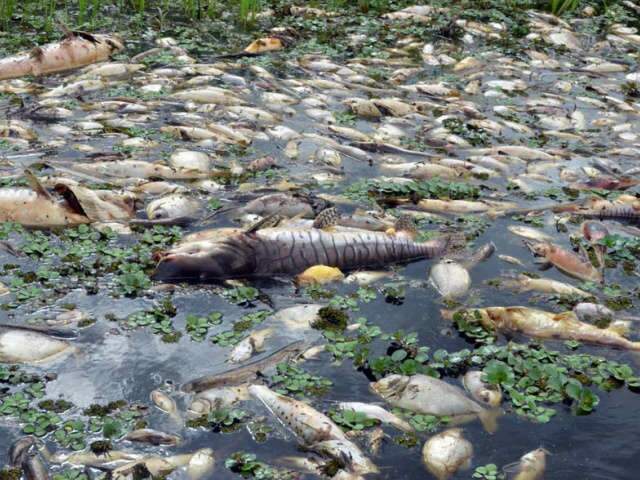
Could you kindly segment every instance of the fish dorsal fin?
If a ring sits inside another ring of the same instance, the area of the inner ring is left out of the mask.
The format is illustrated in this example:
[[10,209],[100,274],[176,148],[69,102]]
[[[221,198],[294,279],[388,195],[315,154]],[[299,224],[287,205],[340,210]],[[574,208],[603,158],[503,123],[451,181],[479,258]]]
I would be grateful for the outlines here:
[[255,222],[247,227],[244,232],[246,234],[253,233],[261,229],[268,228],[272,228],[278,225],[283,218],[277,214],[271,214]]
[[407,214],[404,214],[399,216],[395,222],[394,227],[396,233],[401,232],[408,234],[411,238],[415,238],[418,233],[416,222],[412,216]]
[[68,205],[74,212],[86,216],[84,217],[90,218],[85,211],[80,201],[76,195],[67,185],[63,184],[57,184],[55,187],[56,192],[60,194],[66,201]]
[[38,195],[43,197],[49,200],[54,201],[53,197],[36,176],[29,169],[25,169],[24,174],[29,185]]
[[577,319],[575,313],[572,311],[567,311],[556,314],[553,319],[556,321],[576,321]]
[[313,223],[313,228],[320,229],[325,229],[330,228],[336,226],[339,218],[339,213],[335,207],[330,207],[321,211],[316,217]]

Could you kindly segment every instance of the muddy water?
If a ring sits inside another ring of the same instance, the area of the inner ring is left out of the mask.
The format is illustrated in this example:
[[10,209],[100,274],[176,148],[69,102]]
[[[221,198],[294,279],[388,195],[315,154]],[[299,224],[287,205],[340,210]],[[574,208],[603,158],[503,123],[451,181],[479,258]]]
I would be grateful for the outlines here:
[[[126,330],[104,317],[112,312],[120,318],[150,306],[158,293],[135,299],[115,298],[104,291],[92,296],[79,287],[61,296],[53,296],[49,306],[35,310],[28,303],[14,310],[0,312],[0,322],[21,324],[42,316],[69,302],[98,319],[95,325],[78,333],[78,354],[44,367],[24,367],[28,371],[57,374],[57,378],[47,383],[46,398],[63,398],[76,404],[74,413],[91,404],[123,399],[133,403],[150,404],[149,393],[159,387],[173,392],[183,412],[189,399],[177,391],[179,385],[198,376],[227,369],[228,348],[221,348],[208,341],[196,344],[186,334],[175,344],[164,343],[148,329]],[[585,416],[572,416],[569,406],[557,406],[558,414],[548,424],[536,424],[510,413],[500,419],[498,432],[489,436],[476,421],[465,426],[465,435],[475,446],[474,467],[490,463],[504,465],[513,462],[526,452],[542,446],[554,454],[548,460],[548,479],[633,479],[639,466],[634,447],[640,441],[638,397],[627,389],[598,393],[600,402],[595,413]],[[452,351],[471,347],[438,313],[445,306],[426,282],[430,261],[421,261],[399,269],[406,281],[416,280],[415,286],[407,287],[405,301],[400,305],[387,304],[381,294],[351,317],[363,316],[386,332],[400,330],[417,331],[420,345]],[[244,428],[230,435],[186,428],[152,407],[148,419],[150,427],[182,435],[185,441],[174,450],[117,445],[129,449],[160,453],[187,452],[203,447],[214,448],[218,465],[210,478],[237,478],[223,466],[225,457],[238,450],[256,453],[261,461],[277,466],[279,456],[301,455],[292,436],[270,419],[276,429],[265,443],[257,443]],[[504,104],[524,108],[528,100],[556,94],[556,82],[560,79],[576,84],[571,94],[562,96],[561,112],[583,111],[588,122],[602,115],[603,111],[577,98],[593,83],[620,85],[625,75],[617,73],[605,79],[546,69],[527,71],[526,64],[508,74],[523,78],[528,84],[527,92],[502,98],[487,97],[482,94],[463,96],[488,118],[498,121],[492,107]],[[214,286],[180,286],[171,297],[178,313],[173,322],[176,329],[184,332],[186,316],[223,312],[223,324],[210,330],[210,334],[227,329],[244,314],[269,307],[259,302],[251,309],[234,306],[217,294]],[[312,374],[329,378],[335,383],[325,397],[309,399],[318,409],[328,409],[334,401],[377,402],[368,389],[369,379],[346,361],[336,366],[326,352],[302,365]],[[484,283],[500,274],[524,270],[504,263],[495,255],[472,271],[473,287],[465,302],[466,306],[523,305],[551,309],[545,297],[497,289]],[[544,172],[549,181],[539,188],[563,186],[559,173],[561,169],[579,169],[595,156],[607,157],[606,149],[617,145],[619,140],[610,129],[602,128],[588,135],[588,141],[580,145],[552,139],[543,148],[564,150],[568,158]],[[388,441],[374,461],[380,468],[380,478],[397,479],[426,478],[420,459],[420,445],[410,449]],[[489,226],[474,242],[478,245],[493,240],[499,253],[521,259],[528,271],[536,271],[531,254],[517,237],[506,233],[513,220],[485,218]],[[122,139],[116,135],[68,136],[46,155],[47,160],[69,164],[84,158],[73,143],[89,145],[97,152],[110,152]],[[374,153],[373,166],[344,156],[344,180],[336,186],[312,186],[313,192],[339,193],[355,180],[380,177],[377,165],[383,157]],[[311,301],[288,281],[254,282],[272,301],[275,310]],[[548,204],[549,200],[528,201],[506,189],[507,182],[525,171],[522,163],[512,168],[509,175],[470,182],[487,186],[482,195],[516,200],[524,205]],[[6,462],[8,446],[22,435],[21,426],[9,417],[0,419],[0,462]],[[325,133],[324,126],[310,119],[298,105],[293,116],[285,116],[282,123],[301,132]],[[178,104],[161,102],[154,107],[151,121],[143,123],[145,128],[154,129],[175,120],[173,114],[182,110]],[[284,176],[303,183],[322,167],[300,160],[296,162],[285,162]],[[285,141],[255,140],[246,161],[271,153],[281,160]],[[231,67],[228,72],[243,76],[248,84],[247,102],[261,108],[262,85],[243,68]],[[164,142],[155,149],[133,153],[138,158],[154,161],[178,147],[190,148],[189,142]],[[581,346],[580,350],[634,365],[638,362],[631,355],[605,348]],[[531,144],[532,137],[507,129],[488,144]],[[328,92],[328,111],[342,112],[341,95],[367,97],[356,89],[350,92]],[[298,338],[295,333],[282,331],[268,342],[265,355]],[[557,233],[552,215],[546,213],[544,231],[555,237],[560,245],[569,246],[567,233]],[[636,277],[624,275],[620,269],[608,273],[607,280],[629,288],[637,284]],[[52,139],[51,123],[38,121],[32,124],[42,143]],[[231,224],[230,218],[222,217],[187,228],[186,232]],[[269,413],[258,404],[248,403],[241,407],[256,417],[269,417]],[[371,134],[380,124],[359,119],[353,127]],[[435,68],[414,81],[434,81],[447,70]],[[469,150],[448,146],[447,156],[463,159],[469,157]],[[71,77],[64,75],[43,79],[45,88],[55,87]],[[636,166],[634,157],[613,157],[622,170]],[[102,91],[83,95],[79,103],[102,101],[106,97]],[[431,121],[417,122],[404,127],[410,136],[420,132]],[[35,159],[22,157],[7,169],[7,174],[31,163]],[[242,203],[229,188],[218,196],[234,205]],[[71,125],[89,113],[74,107],[74,117],[59,123]],[[278,71],[280,78],[314,78],[294,69],[286,74]],[[523,112],[519,120],[535,129],[536,116]],[[499,69],[494,73],[488,70],[482,78],[483,83],[506,75]],[[553,268],[544,276],[567,282],[567,278]],[[337,286],[338,294],[352,294],[356,287]],[[303,140],[300,157],[316,148]],[[563,342],[545,342],[549,348],[564,350]],[[464,75],[449,80],[464,87]],[[459,472],[454,478],[470,478],[471,472]],[[616,118],[616,122],[637,120],[631,113],[628,118]],[[141,75],[134,81],[140,84],[151,80]],[[15,259],[6,255],[2,259],[4,263],[15,263]],[[25,269],[37,266],[21,259]],[[222,116],[215,112],[208,117],[214,121]],[[306,336],[317,340],[317,333],[309,332]],[[10,160],[21,151],[7,153]],[[567,56],[567,61],[578,62],[574,56]],[[26,95],[27,103],[37,97]],[[225,86],[224,81],[211,84]],[[421,433],[421,441],[429,436]],[[637,131],[637,122],[630,129]]]

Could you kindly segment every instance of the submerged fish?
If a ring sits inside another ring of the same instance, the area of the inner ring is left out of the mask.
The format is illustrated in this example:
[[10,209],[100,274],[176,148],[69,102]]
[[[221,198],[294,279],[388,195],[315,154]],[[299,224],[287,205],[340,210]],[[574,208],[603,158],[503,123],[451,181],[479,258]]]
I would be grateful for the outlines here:
[[[627,340],[624,336],[627,332],[623,325],[616,323],[604,328],[581,322],[573,311],[554,313],[532,308],[519,306],[511,307],[490,307],[474,309],[463,311],[475,316],[486,329],[503,331],[520,332],[536,338],[547,339],[553,338],[567,340],[575,340],[599,345],[603,345],[632,350],[640,350],[640,342]],[[442,310],[443,317],[451,319],[455,312]]]
[[296,341],[274,352],[266,357],[227,371],[216,374],[208,375],[199,378],[188,382],[182,386],[182,390],[187,393],[192,392],[198,393],[207,390],[219,387],[237,385],[244,383],[255,378],[261,372],[277,364],[288,360],[300,354],[305,348],[305,341]]
[[534,254],[538,256],[543,257],[546,262],[554,266],[567,275],[586,281],[603,282],[602,272],[594,267],[587,258],[582,258],[574,253],[560,247],[549,242],[541,242],[534,244],[528,246]]
[[295,275],[314,265],[323,265],[335,267],[345,271],[436,257],[446,252],[450,242],[450,236],[420,243],[404,238],[393,237],[383,233],[373,232],[326,232],[318,229],[302,230],[291,230],[276,228],[269,228],[254,232],[235,235],[188,253],[180,253],[170,250],[163,254],[154,274],[154,278],[164,280],[213,280],[254,276]]
[[[546,467],[546,456],[549,452],[542,448],[538,448],[522,456],[519,462],[514,465],[515,471],[514,480],[541,480],[544,475]],[[505,471],[510,470],[511,469],[505,466]]]

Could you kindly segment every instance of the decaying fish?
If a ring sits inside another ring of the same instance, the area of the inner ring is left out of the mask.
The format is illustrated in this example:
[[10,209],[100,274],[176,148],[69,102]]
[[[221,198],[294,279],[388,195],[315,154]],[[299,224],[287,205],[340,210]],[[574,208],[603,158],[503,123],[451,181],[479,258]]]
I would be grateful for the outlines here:
[[519,461],[512,465],[507,466],[503,469],[510,474],[512,470],[514,480],[541,480],[544,476],[546,465],[546,456],[549,452],[543,448],[538,448],[522,456]]
[[473,447],[471,443],[463,437],[462,430],[458,428],[447,430],[433,436],[427,441],[423,447],[422,454],[423,461],[428,470],[439,480],[445,480],[461,469],[468,469],[471,464],[471,459],[473,455]]
[[495,408],[501,404],[502,398],[502,393],[500,387],[486,383],[482,378],[483,374],[481,371],[473,370],[469,370],[463,377],[462,382],[464,387],[471,395],[475,400],[489,407]]
[[163,254],[154,274],[155,278],[165,280],[215,280],[229,278],[283,275],[295,275],[314,265],[323,265],[336,267],[343,271],[354,270],[436,257],[446,252],[450,244],[450,238],[446,237],[419,243],[403,238],[393,237],[383,233],[373,232],[354,233],[348,232],[328,232],[316,229],[296,230],[269,228],[254,232],[230,237],[190,253],[169,250]]
[[111,35],[95,35],[82,32],[71,32],[65,39],[60,42],[37,47],[30,51],[0,60],[0,80],[15,78],[29,75],[38,76],[78,68],[90,64],[106,60],[113,54],[124,48],[120,39]]
[[62,357],[74,351],[74,347],[66,340],[58,338],[30,329],[4,325],[0,327],[0,362],[9,363],[14,363],[37,364],[52,361]]
[[277,393],[262,385],[253,385],[249,387],[249,392],[252,397],[260,401],[271,411],[273,415],[295,434],[302,444],[325,455],[338,460],[346,460],[347,469],[359,474],[374,473],[378,471],[374,464],[364,456],[358,447],[348,439],[340,428],[329,418],[311,407],[305,403]]
[[471,284],[471,278],[467,269],[453,260],[449,259],[445,259],[432,266],[429,275],[429,281],[443,298],[450,299],[461,297],[465,295],[469,289]]
[[411,376],[393,374],[370,384],[371,390],[393,406],[403,408],[414,412],[438,416],[465,417],[478,417],[487,431],[494,433],[497,427],[496,422],[497,412],[487,410],[470,398],[459,388],[436,378],[419,374]]
[[300,354],[305,348],[305,342],[301,341],[296,341],[274,352],[266,357],[228,371],[217,374],[204,376],[186,383],[182,387],[183,392],[194,392],[196,393],[215,388],[227,386],[238,385],[253,379],[261,372],[277,364],[288,360]]
[[[546,339],[552,339],[575,340],[598,345],[603,345],[632,350],[640,350],[640,342],[631,341],[624,337],[627,333],[627,325],[615,323],[605,328],[601,328],[580,321],[574,312],[570,311],[557,314],[523,306],[515,306],[513,307],[489,307],[462,311],[476,319],[488,330],[520,332],[535,338]],[[455,311],[441,310],[443,318],[452,319]]]
[[316,284],[321,285],[342,280],[344,278],[344,274],[337,268],[324,265],[315,265],[308,268],[296,277],[296,282],[302,286],[306,286]]
[[133,442],[146,443],[153,445],[174,446],[179,444],[181,440],[179,436],[151,429],[139,429],[129,432],[123,439]]
[[412,432],[413,429],[409,423],[392,413],[379,406],[360,402],[341,402],[337,404],[339,410],[349,410],[361,413],[367,416],[367,417],[376,419],[383,423],[389,424],[405,432]]
[[535,291],[543,293],[563,295],[574,295],[587,298],[593,296],[592,294],[566,283],[546,278],[533,278],[527,275],[520,274],[515,277],[500,279],[500,285],[522,292],[531,291]]
[[248,388],[248,384],[241,384],[243,385],[215,388],[199,392],[193,399],[187,410],[187,415],[191,418],[197,418],[207,414],[212,411],[233,406],[238,403],[249,399]]
[[250,334],[238,343],[232,350],[229,355],[229,362],[234,363],[240,363],[249,359],[254,353],[262,351],[265,339],[273,333],[272,327],[255,331]]
[[564,273],[575,278],[586,281],[603,282],[602,272],[594,267],[590,261],[549,242],[540,242],[528,245],[534,254],[543,258],[547,263],[554,266]]

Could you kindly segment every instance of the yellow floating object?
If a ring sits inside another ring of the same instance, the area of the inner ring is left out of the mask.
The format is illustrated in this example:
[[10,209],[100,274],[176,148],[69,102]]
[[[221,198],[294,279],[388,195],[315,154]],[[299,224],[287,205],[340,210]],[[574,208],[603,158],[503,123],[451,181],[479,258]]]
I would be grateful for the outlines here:
[[263,37],[265,38],[258,39],[254,41],[248,46],[244,50],[244,52],[256,54],[279,50],[284,48],[284,45],[281,39],[277,37]]
[[307,269],[296,278],[299,285],[325,284],[341,280],[344,278],[344,274],[337,268],[324,265],[315,265]]

